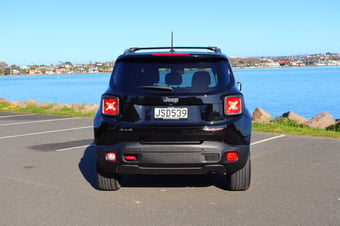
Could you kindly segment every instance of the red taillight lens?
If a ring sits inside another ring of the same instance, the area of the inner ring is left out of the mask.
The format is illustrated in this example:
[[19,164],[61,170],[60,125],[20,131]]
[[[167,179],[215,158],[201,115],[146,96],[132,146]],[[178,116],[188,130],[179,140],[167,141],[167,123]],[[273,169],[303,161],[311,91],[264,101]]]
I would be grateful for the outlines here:
[[111,162],[116,161],[116,153],[112,152],[109,152],[105,154],[105,159],[108,161],[113,161]]
[[118,115],[119,113],[119,99],[116,97],[104,97],[102,100],[102,113],[106,115]]
[[229,96],[224,98],[225,112],[226,115],[234,115],[241,114],[242,112],[242,98],[239,96]]
[[124,157],[126,161],[135,161],[137,158],[137,156],[133,155],[127,155]]
[[238,153],[236,152],[230,152],[226,153],[226,161],[228,162],[232,162],[238,160]]

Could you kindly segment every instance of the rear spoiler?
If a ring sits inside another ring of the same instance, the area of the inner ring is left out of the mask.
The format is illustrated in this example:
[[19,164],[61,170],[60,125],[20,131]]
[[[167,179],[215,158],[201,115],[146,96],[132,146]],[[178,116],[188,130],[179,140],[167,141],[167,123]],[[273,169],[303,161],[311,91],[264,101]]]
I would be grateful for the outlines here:
[[172,53],[175,52],[175,49],[198,49],[203,50],[201,49],[213,51],[214,52],[220,54],[222,53],[220,48],[216,47],[133,47],[126,50],[125,50],[124,54],[128,54],[133,53],[137,51],[150,50],[163,50],[161,49],[168,50]]

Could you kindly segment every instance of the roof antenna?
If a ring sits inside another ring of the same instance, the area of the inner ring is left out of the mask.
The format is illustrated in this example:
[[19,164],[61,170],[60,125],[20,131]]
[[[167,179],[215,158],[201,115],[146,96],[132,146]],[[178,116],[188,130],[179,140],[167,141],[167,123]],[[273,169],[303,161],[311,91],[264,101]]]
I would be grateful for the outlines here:
[[171,32],[171,48],[170,52],[173,53],[175,52],[173,44],[173,32]]

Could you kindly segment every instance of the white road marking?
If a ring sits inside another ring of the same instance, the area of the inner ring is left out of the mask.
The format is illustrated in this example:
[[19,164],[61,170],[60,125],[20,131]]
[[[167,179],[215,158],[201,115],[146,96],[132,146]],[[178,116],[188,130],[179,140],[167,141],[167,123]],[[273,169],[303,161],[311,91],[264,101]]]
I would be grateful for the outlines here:
[[47,122],[62,121],[67,120],[78,119],[82,119],[79,117],[73,117],[69,118],[64,118],[52,119],[44,120],[28,121],[22,122],[12,123],[4,124],[0,124],[0,126],[7,126],[18,125],[29,124],[40,123]]
[[250,144],[251,146],[254,145],[266,142],[277,139],[287,136],[285,135],[279,135],[277,136],[276,136],[265,139],[254,142],[253,142]]
[[69,131],[85,129],[89,128],[93,128],[93,126],[85,126],[83,127],[79,127],[64,129],[56,130],[46,131],[31,133],[22,134],[16,135],[4,136],[0,137],[0,139],[2,139],[17,138],[20,137],[31,136],[45,134],[56,133],[61,132],[65,132]]
[[6,118],[19,117],[28,116],[37,115],[35,114],[23,114],[19,115],[10,115],[0,116],[0,120],[2,118]]
[[77,149],[82,149],[90,146],[93,144],[89,144],[87,145],[77,146],[68,148],[58,149],[57,148],[56,152],[60,152],[72,150]]

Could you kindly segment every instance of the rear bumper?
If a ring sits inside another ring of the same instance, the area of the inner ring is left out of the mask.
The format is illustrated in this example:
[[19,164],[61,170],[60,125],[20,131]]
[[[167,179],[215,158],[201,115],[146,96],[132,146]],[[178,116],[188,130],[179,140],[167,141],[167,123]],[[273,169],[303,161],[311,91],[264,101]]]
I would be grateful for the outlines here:
[[[249,145],[229,145],[221,142],[213,141],[207,141],[200,143],[176,143],[142,144],[138,142],[129,141],[131,142],[123,142],[113,145],[96,145],[97,165],[101,171],[108,173],[129,174],[206,174],[211,172],[224,173],[231,173],[240,169],[244,166],[249,156]],[[226,152],[237,152],[239,157],[236,161],[230,162],[226,162]],[[116,161],[112,162],[105,160],[105,153],[112,152],[116,153]],[[133,160],[125,158],[127,156],[133,156]]]

